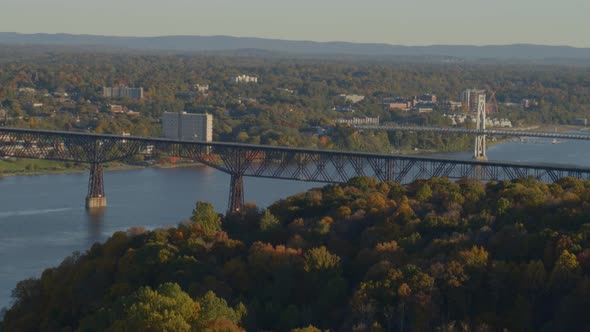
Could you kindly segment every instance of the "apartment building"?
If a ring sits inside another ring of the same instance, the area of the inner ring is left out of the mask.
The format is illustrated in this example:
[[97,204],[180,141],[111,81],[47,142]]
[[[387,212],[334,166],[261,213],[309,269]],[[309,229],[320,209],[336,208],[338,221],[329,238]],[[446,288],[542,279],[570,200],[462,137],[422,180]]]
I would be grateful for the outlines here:
[[165,112],[162,117],[163,136],[167,138],[192,141],[205,142],[212,142],[213,122],[213,116],[210,114],[195,114],[183,112],[181,113]]

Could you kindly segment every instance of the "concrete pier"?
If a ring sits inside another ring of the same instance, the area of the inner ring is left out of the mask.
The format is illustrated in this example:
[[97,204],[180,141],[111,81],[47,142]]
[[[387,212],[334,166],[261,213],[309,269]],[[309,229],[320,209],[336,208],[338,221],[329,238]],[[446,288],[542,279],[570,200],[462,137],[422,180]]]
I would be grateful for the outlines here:
[[88,209],[92,209],[103,208],[107,206],[107,202],[106,197],[102,196],[104,197],[86,197],[86,208]]

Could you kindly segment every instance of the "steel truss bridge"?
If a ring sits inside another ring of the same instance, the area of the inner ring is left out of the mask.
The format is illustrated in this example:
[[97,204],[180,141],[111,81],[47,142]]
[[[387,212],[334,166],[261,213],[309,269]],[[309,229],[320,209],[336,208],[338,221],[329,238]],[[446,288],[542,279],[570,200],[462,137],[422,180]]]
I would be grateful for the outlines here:
[[407,183],[419,178],[446,177],[455,179],[464,178],[476,178],[484,181],[512,179],[531,176],[545,182],[552,182],[562,177],[569,176],[586,180],[590,179],[590,168],[560,165],[495,162],[472,160],[459,160],[443,158],[321,150],[216,142],[198,142],[146,137],[137,137],[7,128],[0,128],[0,156],[89,163],[90,173],[86,203],[88,208],[99,207],[88,202],[94,199],[103,199],[106,207],[102,164],[113,161],[122,161],[136,154],[162,154],[194,160],[231,175],[228,205],[228,212],[239,212],[244,205],[244,185],[243,180],[245,176],[327,183],[341,183],[358,176],[369,176],[380,180]]
[[448,134],[466,134],[479,136],[484,135],[512,136],[523,137],[532,137],[549,138],[562,139],[585,140],[590,140],[590,135],[580,134],[557,133],[519,130],[495,129],[478,129],[456,128],[429,127],[411,126],[372,125],[355,125],[352,127],[359,130],[392,131],[421,132]]

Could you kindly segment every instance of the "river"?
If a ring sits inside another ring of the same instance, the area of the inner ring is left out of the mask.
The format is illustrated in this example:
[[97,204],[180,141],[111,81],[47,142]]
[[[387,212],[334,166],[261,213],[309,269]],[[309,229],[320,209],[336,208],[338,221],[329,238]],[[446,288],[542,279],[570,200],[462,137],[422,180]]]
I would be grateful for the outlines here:
[[[210,201],[220,213],[226,210],[230,176],[207,167],[189,168],[159,169],[152,168],[107,172],[104,176],[108,206],[102,215],[91,215],[86,212],[84,204],[88,178],[88,174],[70,174],[8,177],[0,178],[0,308],[10,305],[10,293],[19,280],[30,277],[38,277],[45,268],[58,265],[65,257],[76,251],[86,251],[94,242],[106,240],[113,232],[135,226],[142,226],[150,229],[175,225],[189,217],[197,200]],[[557,163],[585,166],[590,166],[590,141],[564,141],[553,145],[549,139],[529,139],[528,143],[514,142],[501,143],[487,148],[489,160],[507,161]],[[256,178],[245,178],[245,191],[246,201],[254,202],[262,208],[277,200],[323,184]],[[472,157],[469,152],[438,155],[468,159]]]

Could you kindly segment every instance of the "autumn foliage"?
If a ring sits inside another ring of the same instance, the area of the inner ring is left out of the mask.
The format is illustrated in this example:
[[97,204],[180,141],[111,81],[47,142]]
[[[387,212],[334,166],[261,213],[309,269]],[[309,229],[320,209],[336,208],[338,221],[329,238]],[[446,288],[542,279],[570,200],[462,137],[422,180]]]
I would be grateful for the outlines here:
[[175,228],[150,231],[116,232],[105,244],[96,244],[85,253],[68,257],[60,266],[46,270],[39,279],[23,280],[13,292],[14,304],[6,313],[1,327],[6,331],[116,331],[130,330],[161,331],[163,326],[172,331],[466,331],[570,331],[590,329],[590,317],[583,313],[590,303],[590,183],[566,177],[553,184],[543,184],[531,178],[485,184],[472,180],[453,181],[438,178],[417,181],[407,186],[391,183],[380,183],[370,178],[355,178],[346,184],[324,186],[277,202],[264,211],[250,205],[241,215],[219,216],[208,203],[198,202],[190,221]]

